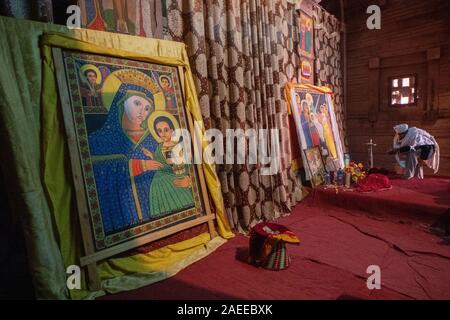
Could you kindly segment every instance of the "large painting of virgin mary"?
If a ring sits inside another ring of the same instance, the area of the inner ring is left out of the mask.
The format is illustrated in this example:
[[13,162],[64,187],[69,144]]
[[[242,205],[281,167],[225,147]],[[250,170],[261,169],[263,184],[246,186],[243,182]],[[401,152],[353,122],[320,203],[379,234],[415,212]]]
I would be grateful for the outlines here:
[[[107,248],[137,236],[189,220],[205,214],[197,168],[190,164],[180,164],[174,161],[174,147],[180,141],[174,141],[173,134],[176,129],[189,127],[180,84],[180,77],[177,67],[148,63],[69,51],[63,51],[63,58],[79,151],[82,170],[89,208],[91,226],[96,250]],[[95,108],[84,97],[87,70],[102,79],[94,83],[101,84],[101,88],[96,87],[97,96]]]

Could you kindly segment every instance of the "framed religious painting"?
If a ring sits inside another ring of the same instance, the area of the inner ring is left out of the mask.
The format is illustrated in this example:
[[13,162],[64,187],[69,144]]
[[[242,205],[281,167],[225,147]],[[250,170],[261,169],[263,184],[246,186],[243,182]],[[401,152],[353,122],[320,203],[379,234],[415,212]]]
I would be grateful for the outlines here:
[[311,183],[313,187],[321,186],[324,182],[325,169],[320,148],[317,146],[315,146],[310,148],[303,150],[306,161],[305,166],[309,172],[309,176],[311,177]]
[[299,70],[300,72],[299,80],[300,78],[300,83],[314,84],[314,60],[310,58],[302,57],[301,56],[301,61]]
[[313,39],[314,33],[313,22],[313,18],[302,11],[299,11],[300,14],[297,21],[298,21],[299,39],[298,52],[301,57],[313,58],[314,54]]
[[161,1],[137,0],[77,0],[80,10],[82,27],[95,30],[112,32],[149,37],[159,38],[162,34],[162,24],[161,22],[162,16],[158,15],[159,10],[161,10]]
[[[333,171],[337,168],[344,168],[344,163],[343,150],[339,131],[334,110],[331,91],[326,88],[311,85],[293,84],[288,84],[286,88],[288,100],[294,118],[299,144],[300,150],[306,150],[317,146],[319,150],[327,169]],[[307,163],[308,161],[303,153],[302,157],[303,163]],[[312,177],[307,170],[306,176],[309,181]]]
[[86,254],[81,260],[82,265],[87,265],[187,228],[207,222],[211,225],[213,217],[211,213],[205,181],[201,166],[184,161],[174,161],[183,157],[183,151],[190,148],[178,148],[183,141],[175,138],[177,129],[184,129],[192,135],[193,125],[191,116],[185,107],[183,90],[184,72],[182,67],[152,63],[53,48],[53,53],[71,161],[78,208]]

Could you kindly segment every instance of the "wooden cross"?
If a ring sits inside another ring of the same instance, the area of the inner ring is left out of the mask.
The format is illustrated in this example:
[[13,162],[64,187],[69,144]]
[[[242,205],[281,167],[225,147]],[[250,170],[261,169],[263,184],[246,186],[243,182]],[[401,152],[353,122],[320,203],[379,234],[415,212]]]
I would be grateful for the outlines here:
[[371,141],[365,144],[369,146],[368,149],[369,163],[369,167],[372,168],[373,168],[373,147],[376,146],[376,145],[371,138],[370,140]]

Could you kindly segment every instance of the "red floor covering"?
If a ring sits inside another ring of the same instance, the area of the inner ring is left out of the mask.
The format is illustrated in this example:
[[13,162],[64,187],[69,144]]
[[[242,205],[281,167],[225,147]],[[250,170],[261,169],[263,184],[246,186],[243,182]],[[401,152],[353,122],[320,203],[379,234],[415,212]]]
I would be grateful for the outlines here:
[[429,177],[423,180],[414,178],[410,180],[405,180],[392,175],[391,179],[392,189],[386,191],[382,191],[370,193],[361,193],[354,191],[336,190],[332,188],[316,188],[306,200],[311,205],[317,205],[323,207],[335,207],[360,210],[370,213],[374,217],[381,217],[393,221],[424,223],[432,224],[442,216],[450,207],[450,178],[436,177]]
[[[408,216],[426,217],[430,209],[441,210],[450,206],[450,179],[428,179],[426,191],[424,181],[395,181],[393,190],[364,196],[356,195],[355,201],[372,203],[366,198],[384,199],[393,199],[400,194],[405,195],[400,206],[390,205],[378,206],[375,211],[359,203],[371,212],[332,207],[326,200],[320,200],[313,194],[310,199],[296,206],[290,215],[277,221],[291,228],[301,239],[300,246],[289,246],[288,251],[292,258],[292,264],[288,269],[278,272],[255,268],[245,263],[248,253],[248,239],[241,235],[229,241],[207,257],[183,270],[173,277],[155,284],[132,291],[104,297],[102,299],[450,299],[450,246],[443,244],[439,237],[427,232],[423,224],[405,221],[401,222],[383,218],[391,215],[395,216],[397,212],[385,212],[381,215],[382,209],[400,208],[404,205],[412,206],[408,199],[426,211],[414,211]],[[367,274],[366,270],[369,265],[378,265],[381,269],[381,290],[369,290],[366,285]]]

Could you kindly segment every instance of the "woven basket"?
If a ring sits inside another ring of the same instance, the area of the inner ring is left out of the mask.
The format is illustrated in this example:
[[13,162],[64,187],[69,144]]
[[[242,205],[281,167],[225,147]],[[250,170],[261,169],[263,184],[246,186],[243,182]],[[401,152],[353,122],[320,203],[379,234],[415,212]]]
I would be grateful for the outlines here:
[[281,225],[272,223],[260,223],[253,228],[250,234],[249,249],[249,263],[259,267],[263,267],[263,268],[276,271],[285,269],[290,265],[291,259],[286,250],[286,241],[273,238],[263,230],[263,227],[268,226],[273,230],[276,230],[280,232],[290,232],[287,228]]
[[286,245],[284,241],[278,241],[273,245],[273,249],[266,259],[262,265],[263,268],[271,270],[277,270],[275,271],[286,269],[290,265],[291,259],[289,255],[287,254]]

